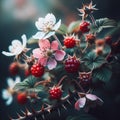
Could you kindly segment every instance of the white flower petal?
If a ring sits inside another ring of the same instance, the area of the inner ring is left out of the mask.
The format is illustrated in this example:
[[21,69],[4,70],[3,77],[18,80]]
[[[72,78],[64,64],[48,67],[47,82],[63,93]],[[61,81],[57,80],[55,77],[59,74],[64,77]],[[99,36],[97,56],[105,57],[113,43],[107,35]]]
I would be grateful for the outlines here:
[[14,80],[12,78],[8,78],[7,81],[8,86],[11,88],[13,88],[14,84]]
[[87,98],[92,101],[95,101],[99,98],[95,95],[91,94],[86,94],[86,98]]
[[22,46],[22,43],[18,40],[13,40],[11,44],[12,44],[12,46],[16,48],[16,47],[21,46]]
[[42,39],[45,35],[45,33],[43,32],[38,32],[32,37],[35,39]]
[[26,46],[27,42],[27,38],[25,34],[24,33],[21,37],[22,39],[23,45],[22,45],[24,49]]
[[59,20],[54,26],[52,29],[56,31],[57,30],[58,30],[61,25],[61,20]]
[[9,90],[3,89],[2,92],[2,97],[3,99],[7,99],[12,96],[11,95],[8,91]]
[[45,23],[49,22],[53,23],[53,26],[56,22],[56,19],[54,15],[52,13],[48,13],[45,17]]
[[3,54],[7,56],[14,56],[16,54],[4,51],[2,51],[2,55]]
[[6,101],[6,105],[10,105],[12,103],[13,99],[12,95],[11,97],[8,97],[10,98]]
[[8,48],[9,51],[12,52],[14,48],[13,47],[11,44]]
[[49,38],[50,37],[56,33],[54,32],[50,32],[46,34],[44,38],[45,39]]
[[21,82],[21,78],[18,76],[16,76],[15,83],[15,84]]
[[38,30],[42,30],[42,29],[44,25],[44,18],[39,18],[38,21],[35,22],[35,24]]
[[50,58],[47,64],[49,70],[51,70],[55,68],[57,64],[56,60],[51,58]]

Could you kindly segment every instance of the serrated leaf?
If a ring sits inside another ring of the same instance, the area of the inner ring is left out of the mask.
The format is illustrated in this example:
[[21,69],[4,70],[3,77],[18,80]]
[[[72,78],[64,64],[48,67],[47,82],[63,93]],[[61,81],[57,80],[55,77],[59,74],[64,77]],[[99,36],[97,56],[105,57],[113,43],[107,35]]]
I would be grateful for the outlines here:
[[95,22],[97,26],[97,27],[93,25],[92,28],[92,30],[97,32],[97,33],[101,32],[104,28],[108,28],[115,27],[117,25],[115,21],[107,18],[100,18],[102,19],[97,19]]
[[68,27],[68,33],[72,33],[74,29],[76,29],[79,25],[81,21],[74,21],[76,22],[72,22]]
[[98,68],[99,67],[106,62],[104,57],[100,56],[98,56],[94,53],[96,52],[89,52],[84,58],[83,60],[85,61],[85,65],[90,69],[92,70]]
[[112,72],[108,67],[104,66],[105,67],[101,67],[93,71],[93,77],[97,79],[95,80],[100,80],[104,82],[108,82],[110,79],[112,75]]
[[37,80],[38,79],[32,76],[30,76],[27,78],[22,82],[16,84],[13,89],[16,91],[23,90],[25,90],[33,87]]

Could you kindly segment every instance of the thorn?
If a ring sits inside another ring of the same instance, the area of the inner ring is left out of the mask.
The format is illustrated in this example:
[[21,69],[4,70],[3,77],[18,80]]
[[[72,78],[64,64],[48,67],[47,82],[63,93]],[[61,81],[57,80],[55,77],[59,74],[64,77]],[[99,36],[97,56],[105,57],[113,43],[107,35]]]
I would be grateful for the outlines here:
[[17,114],[18,118],[21,118],[22,117],[18,112]]
[[36,116],[35,119],[36,120],[37,120]]
[[41,109],[42,113],[45,109],[44,110],[44,105],[42,105]]
[[43,113],[42,118],[44,120],[45,120],[45,115]]
[[47,109],[47,110],[49,113],[50,114],[51,113],[51,109]]
[[67,110],[66,106],[63,104],[62,103],[62,107],[66,110]]
[[60,115],[60,110],[58,109],[57,108],[58,112],[59,117]]
[[25,112],[26,117],[27,116],[31,114],[27,108],[25,106],[26,111]]
[[71,105],[72,105],[70,101],[68,99],[67,102]]

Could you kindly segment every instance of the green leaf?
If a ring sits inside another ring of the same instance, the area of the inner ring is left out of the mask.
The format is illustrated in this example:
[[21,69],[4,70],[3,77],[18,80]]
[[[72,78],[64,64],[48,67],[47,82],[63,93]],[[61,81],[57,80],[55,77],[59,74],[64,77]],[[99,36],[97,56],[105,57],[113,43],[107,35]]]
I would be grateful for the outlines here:
[[58,32],[61,34],[66,34],[67,32],[67,26],[65,24],[61,24],[61,25]]
[[74,21],[76,22],[72,22],[68,27],[68,33],[72,33],[74,29],[78,27],[81,21]]
[[102,66],[104,67],[101,67],[93,71],[93,78],[96,80],[100,80],[104,82],[108,82],[110,79],[112,75],[112,71],[106,66]]
[[14,89],[15,91],[24,90],[31,88],[32,88],[37,81],[38,79],[33,76],[30,76],[23,81],[24,82],[17,83],[14,87]]
[[98,120],[92,116],[88,114],[81,114],[78,116],[70,116],[65,120]]
[[92,70],[97,68],[104,64],[105,62],[106,64],[105,58],[102,56],[97,56],[95,52],[90,52],[84,57],[83,61],[85,61],[85,65],[90,69]]
[[115,27],[117,25],[115,21],[107,18],[100,18],[102,19],[97,19],[95,22],[97,26],[97,27],[93,25],[92,28],[92,30],[98,32],[98,33],[102,31],[104,28],[108,28]]

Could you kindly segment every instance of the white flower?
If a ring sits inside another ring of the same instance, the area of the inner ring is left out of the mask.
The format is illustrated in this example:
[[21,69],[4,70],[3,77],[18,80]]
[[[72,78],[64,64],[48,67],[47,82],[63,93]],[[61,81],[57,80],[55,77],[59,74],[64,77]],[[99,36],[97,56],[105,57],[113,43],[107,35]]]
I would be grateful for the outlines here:
[[2,98],[6,100],[6,105],[10,105],[12,103],[13,99],[13,95],[14,91],[13,88],[15,85],[15,84],[20,82],[21,80],[19,76],[18,75],[15,79],[15,82],[12,78],[8,78],[7,80],[8,88],[7,89],[3,89],[2,92]]
[[8,48],[10,52],[2,51],[2,55],[3,54],[7,56],[17,56],[21,54],[25,49],[27,42],[27,40],[26,35],[22,35],[21,39],[22,37],[22,43],[18,40],[13,40],[11,44]]
[[37,20],[35,24],[37,28],[40,32],[38,32],[32,37],[35,39],[44,39],[48,38],[53,35],[54,35],[56,30],[58,30],[58,28],[59,28],[61,24],[61,20],[59,20],[56,24],[56,19],[54,15],[52,13],[48,13],[45,17],[46,18],[39,18],[38,21]]

